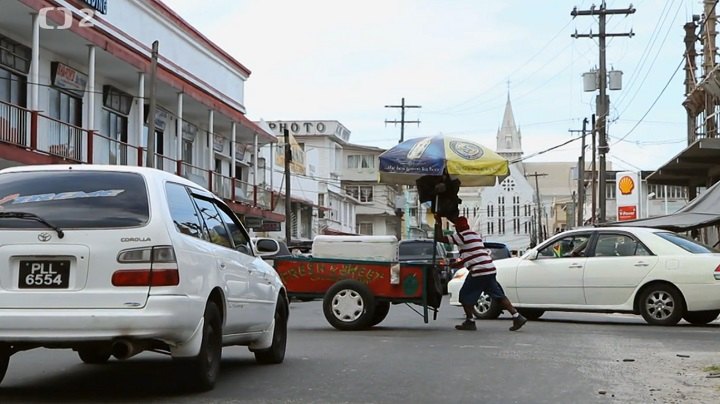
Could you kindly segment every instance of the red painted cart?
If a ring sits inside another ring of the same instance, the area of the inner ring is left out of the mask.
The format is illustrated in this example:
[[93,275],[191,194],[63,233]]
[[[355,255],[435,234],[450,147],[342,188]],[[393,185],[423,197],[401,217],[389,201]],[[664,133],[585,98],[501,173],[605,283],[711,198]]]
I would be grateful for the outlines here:
[[[422,315],[424,322],[428,324],[429,312],[433,312],[435,320],[442,295],[436,273],[431,265],[409,264],[378,261],[368,261],[307,257],[293,257],[277,258],[274,264],[286,287],[290,297],[303,300],[319,298],[323,298],[323,312],[328,322],[334,327],[341,330],[352,330],[365,329],[378,324],[387,316],[391,304],[413,304],[421,306],[423,312],[415,311]],[[394,268],[397,278],[391,280]]]

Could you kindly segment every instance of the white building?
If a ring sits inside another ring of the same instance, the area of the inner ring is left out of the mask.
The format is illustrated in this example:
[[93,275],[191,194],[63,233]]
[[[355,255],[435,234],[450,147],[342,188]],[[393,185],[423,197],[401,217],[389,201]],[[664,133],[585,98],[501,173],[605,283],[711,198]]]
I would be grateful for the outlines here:
[[[294,229],[291,236],[310,240],[319,234],[356,234],[356,208],[360,202],[342,190],[341,178],[343,173],[343,148],[349,144],[350,131],[337,121],[325,120],[321,121],[269,121],[268,125],[278,138],[283,138],[285,128],[297,144],[293,153],[293,165],[291,165],[291,200],[293,204],[293,216],[289,220]],[[284,174],[284,159],[277,157],[283,154],[282,147],[273,152],[274,156],[271,160],[269,148],[261,152],[266,159],[267,171],[271,166],[273,188],[284,200],[285,186],[281,186]],[[276,232],[271,235],[284,239],[284,233]]]
[[400,239],[402,235],[401,224],[402,219],[395,213],[396,198],[398,194],[399,186],[378,183],[379,173],[379,155],[386,150],[375,147],[352,144],[346,144],[343,149],[343,158],[342,187],[346,194],[355,199],[358,204],[356,208],[356,233],[364,235],[394,235]]
[[[266,192],[255,183],[256,151],[261,145],[277,141],[275,137],[245,117],[244,87],[251,71],[209,40],[159,0],[88,1],[72,0],[3,0],[0,15],[0,167],[28,164],[77,163],[131,165],[145,165],[149,162],[155,167],[184,176],[212,190],[226,199],[242,219],[255,218],[283,221],[285,216],[272,213],[272,206],[259,203]],[[159,42],[156,82],[156,114],[148,120],[152,43]],[[155,122],[154,141],[148,145],[147,122]],[[154,149],[155,158],[147,159],[148,149]]]
[[516,124],[509,95],[508,93],[503,119],[496,138],[496,152],[510,161],[510,175],[496,186],[479,188],[478,193],[479,199],[472,198],[472,194],[462,194],[463,204],[461,208],[461,214],[467,215],[476,230],[479,230],[486,240],[505,243],[513,251],[523,251],[531,245],[531,236],[534,232],[534,220],[536,207],[534,190],[525,174],[525,169],[522,162],[512,162],[520,159],[523,155],[521,133]]

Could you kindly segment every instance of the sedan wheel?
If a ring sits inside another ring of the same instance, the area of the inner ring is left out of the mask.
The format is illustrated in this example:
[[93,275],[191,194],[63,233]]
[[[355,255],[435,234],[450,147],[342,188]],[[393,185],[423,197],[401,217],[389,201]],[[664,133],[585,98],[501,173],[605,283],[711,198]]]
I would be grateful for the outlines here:
[[496,300],[492,298],[484,292],[483,292],[477,302],[473,309],[474,314],[476,318],[481,319],[495,319],[499,317],[502,311],[502,309]]
[[688,322],[695,325],[704,325],[709,323],[713,321],[720,315],[720,311],[698,311],[694,312],[687,312],[683,318]]
[[220,366],[222,347],[222,320],[220,312],[215,303],[209,302],[206,307],[204,316],[203,337],[199,354],[194,358],[190,359],[187,364],[190,378],[190,384],[193,389],[200,391],[206,391],[213,388],[220,370]]
[[9,360],[11,355],[10,351],[10,347],[6,344],[0,343],[0,383],[3,380],[9,365]]
[[646,289],[643,293],[640,300],[640,310],[643,317],[649,324],[658,325],[674,325],[678,323],[683,316],[685,311],[684,303],[681,295],[674,287],[664,284],[657,284]]
[[282,295],[278,299],[274,320],[274,329],[273,333],[272,344],[270,348],[254,352],[257,363],[268,364],[278,364],[283,362],[286,350],[287,338],[288,307]]

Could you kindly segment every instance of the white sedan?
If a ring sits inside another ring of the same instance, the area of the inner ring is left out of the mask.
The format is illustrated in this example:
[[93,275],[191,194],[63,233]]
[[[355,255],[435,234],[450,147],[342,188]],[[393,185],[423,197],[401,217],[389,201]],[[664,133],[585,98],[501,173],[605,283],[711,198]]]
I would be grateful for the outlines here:
[[[570,230],[557,235],[525,253],[522,257],[495,261],[497,277],[507,296],[524,316],[531,320],[539,318],[546,311],[571,311],[640,314],[651,325],[673,325],[684,319],[693,324],[706,324],[716,319],[720,313],[720,252],[679,234],[659,229],[627,227],[605,227]],[[496,302],[483,295],[475,307],[475,317],[483,319],[497,318],[503,310]],[[451,295],[450,304],[459,305],[458,294],[468,270],[460,269],[448,286]]]

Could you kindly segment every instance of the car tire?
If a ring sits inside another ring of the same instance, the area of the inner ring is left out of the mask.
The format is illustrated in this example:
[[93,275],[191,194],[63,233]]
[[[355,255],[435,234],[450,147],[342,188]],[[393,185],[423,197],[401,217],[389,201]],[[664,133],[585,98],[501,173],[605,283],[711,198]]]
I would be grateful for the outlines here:
[[9,360],[11,355],[10,351],[10,347],[6,344],[0,343],[0,383],[4,379],[9,365]]
[[220,312],[216,304],[212,302],[208,302],[204,314],[204,323],[202,331],[203,335],[199,354],[187,362],[189,380],[191,388],[196,391],[207,391],[213,389],[219,373],[222,349],[222,321]]
[[389,312],[390,308],[390,302],[376,302],[375,312],[372,320],[370,326],[374,326],[380,323],[385,319]]
[[483,292],[477,302],[473,308],[473,313],[476,318],[485,320],[492,319],[497,319],[502,312],[502,308],[496,299],[492,298],[484,292]]
[[709,323],[713,321],[720,315],[720,311],[696,311],[694,312],[687,312],[683,317],[684,320],[692,324],[697,325],[704,325]]
[[107,362],[112,354],[110,343],[106,345],[94,345],[82,347],[77,349],[77,353],[82,361],[87,364],[102,364]]
[[544,310],[534,309],[526,309],[518,308],[517,310],[520,315],[531,321],[538,320],[545,312]]
[[374,296],[366,284],[353,280],[342,280],[331,286],[326,293],[323,299],[323,311],[327,321],[335,328],[343,331],[350,330],[359,330],[369,328],[374,318],[376,306]]
[[639,309],[642,316],[646,322],[652,325],[661,325],[665,326],[677,324],[685,314],[685,306],[683,298],[681,294],[674,286],[668,284],[658,283],[645,288],[640,297],[639,304]]
[[288,308],[284,298],[281,294],[277,302],[274,318],[274,328],[272,340],[272,344],[268,349],[260,350],[254,352],[255,358],[258,363],[265,364],[278,364],[283,362],[285,356],[287,341]]

